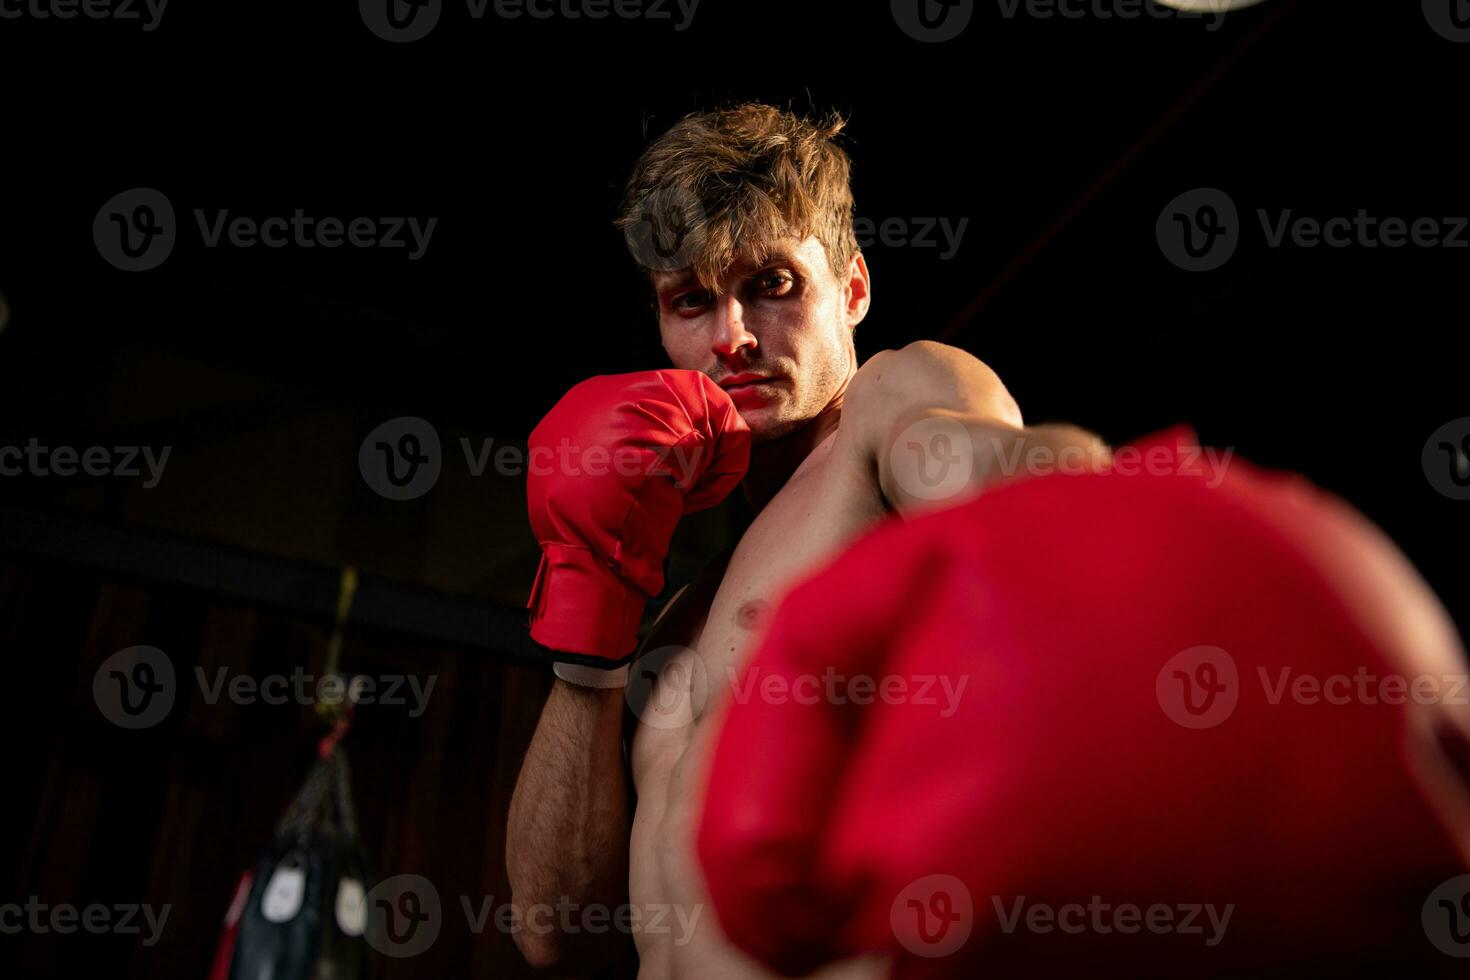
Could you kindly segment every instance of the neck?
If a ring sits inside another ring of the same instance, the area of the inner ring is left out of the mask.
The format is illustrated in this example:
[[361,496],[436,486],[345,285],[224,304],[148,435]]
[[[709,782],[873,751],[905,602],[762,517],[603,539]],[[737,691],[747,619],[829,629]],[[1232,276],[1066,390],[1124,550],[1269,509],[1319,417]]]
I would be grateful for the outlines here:
[[846,383],[818,414],[787,435],[752,446],[750,466],[742,485],[747,499],[754,511],[758,513],[777,493],[811,452],[838,429]]

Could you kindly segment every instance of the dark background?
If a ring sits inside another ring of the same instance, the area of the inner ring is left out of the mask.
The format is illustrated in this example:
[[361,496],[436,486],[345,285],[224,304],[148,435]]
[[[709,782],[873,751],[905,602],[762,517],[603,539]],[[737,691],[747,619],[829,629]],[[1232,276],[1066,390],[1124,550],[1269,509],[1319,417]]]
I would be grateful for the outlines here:
[[[868,244],[874,303],[856,338],[860,357],[919,338],[947,339],[995,366],[1031,420],[1068,419],[1119,443],[1183,420],[1209,444],[1304,473],[1360,507],[1406,550],[1464,628],[1470,612],[1459,586],[1468,505],[1436,492],[1421,466],[1421,449],[1438,426],[1469,414],[1464,292],[1470,249],[1268,248],[1255,212],[1414,218],[1470,215],[1462,139],[1470,50],[1435,33],[1420,5],[1269,1],[1224,20],[1009,17],[983,1],[959,39],[924,45],[902,32],[885,4],[703,1],[686,32],[667,21],[473,20],[453,2],[427,39],[394,45],[373,36],[349,2],[307,10],[175,0],[152,33],[133,22],[1,19],[0,286],[12,313],[0,336],[0,445],[173,447],[160,485],[119,477],[0,477],[0,648],[10,681],[11,845],[0,860],[0,901],[174,903],[175,911],[157,948],[127,937],[0,936],[0,957],[30,977],[106,962],[115,976],[202,976],[236,875],[252,860],[309,762],[316,727],[309,708],[180,706],[155,730],[125,733],[102,720],[90,698],[91,675],[113,651],[144,642],[167,650],[181,670],[222,662],[256,674],[322,667],[338,567],[361,567],[367,587],[342,655],[349,670],[437,674],[436,701],[421,719],[366,708],[349,739],[365,838],[387,873],[425,873],[447,894],[505,897],[502,824],[511,786],[547,685],[516,626],[537,563],[519,478],[468,473],[457,440],[516,445],[569,385],[589,375],[666,365],[636,271],[610,221],[622,182],[645,141],[688,112],[746,98],[847,115],[859,217],[970,219],[959,250]],[[403,250],[202,247],[192,209],[248,216],[438,217],[426,257],[409,262]],[[407,503],[378,497],[357,472],[358,445],[377,424],[404,414],[430,420],[445,443],[444,473],[432,492]],[[106,200],[135,186],[162,190],[180,217],[179,243],[159,269],[128,274],[103,261],[91,223]],[[1165,259],[1154,224],[1172,198],[1200,186],[1225,190],[1242,213],[1242,244],[1221,270],[1187,273]],[[434,950],[386,976],[524,971],[506,936],[472,935],[454,914]],[[723,508],[682,526],[670,570],[674,586],[727,542],[740,517]]]

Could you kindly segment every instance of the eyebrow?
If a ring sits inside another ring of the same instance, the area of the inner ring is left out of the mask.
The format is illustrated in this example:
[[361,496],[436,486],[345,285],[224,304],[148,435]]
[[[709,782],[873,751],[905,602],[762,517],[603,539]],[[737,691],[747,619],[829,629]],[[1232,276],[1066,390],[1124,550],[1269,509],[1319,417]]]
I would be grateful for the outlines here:
[[[691,269],[684,269],[674,273],[663,273],[659,275],[671,277],[664,280],[655,280],[654,289],[660,293],[696,284],[698,280]],[[754,272],[777,264],[798,265],[798,260],[794,253],[784,249],[778,249],[771,252],[763,263],[757,264],[751,263],[748,267],[742,267],[738,262],[733,268],[739,269],[743,272]]]

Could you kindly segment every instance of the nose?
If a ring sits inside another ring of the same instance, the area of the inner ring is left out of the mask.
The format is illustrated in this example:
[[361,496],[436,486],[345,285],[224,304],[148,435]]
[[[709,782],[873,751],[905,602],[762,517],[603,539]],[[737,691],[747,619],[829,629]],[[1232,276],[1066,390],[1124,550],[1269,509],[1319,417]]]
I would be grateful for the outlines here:
[[758,346],[757,338],[745,328],[743,317],[743,306],[732,291],[723,298],[718,314],[718,324],[712,343],[711,350],[720,359],[733,359],[742,349],[755,350]]

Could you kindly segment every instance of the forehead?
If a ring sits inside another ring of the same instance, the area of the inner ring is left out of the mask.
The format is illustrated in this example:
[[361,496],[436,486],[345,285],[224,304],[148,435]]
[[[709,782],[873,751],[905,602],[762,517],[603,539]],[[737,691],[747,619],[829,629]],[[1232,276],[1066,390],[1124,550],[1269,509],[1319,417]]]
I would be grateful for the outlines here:
[[[775,239],[768,246],[764,261],[757,261],[752,251],[747,249],[740,252],[732,263],[721,275],[722,280],[742,277],[758,270],[776,265],[790,265],[804,270],[821,267],[826,261],[825,250],[819,239],[814,235],[802,240],[791,237]],[[697,278],[690,267],[678,270],[654,273],[652,281],[655,289],[662,290],[697,284]]]

